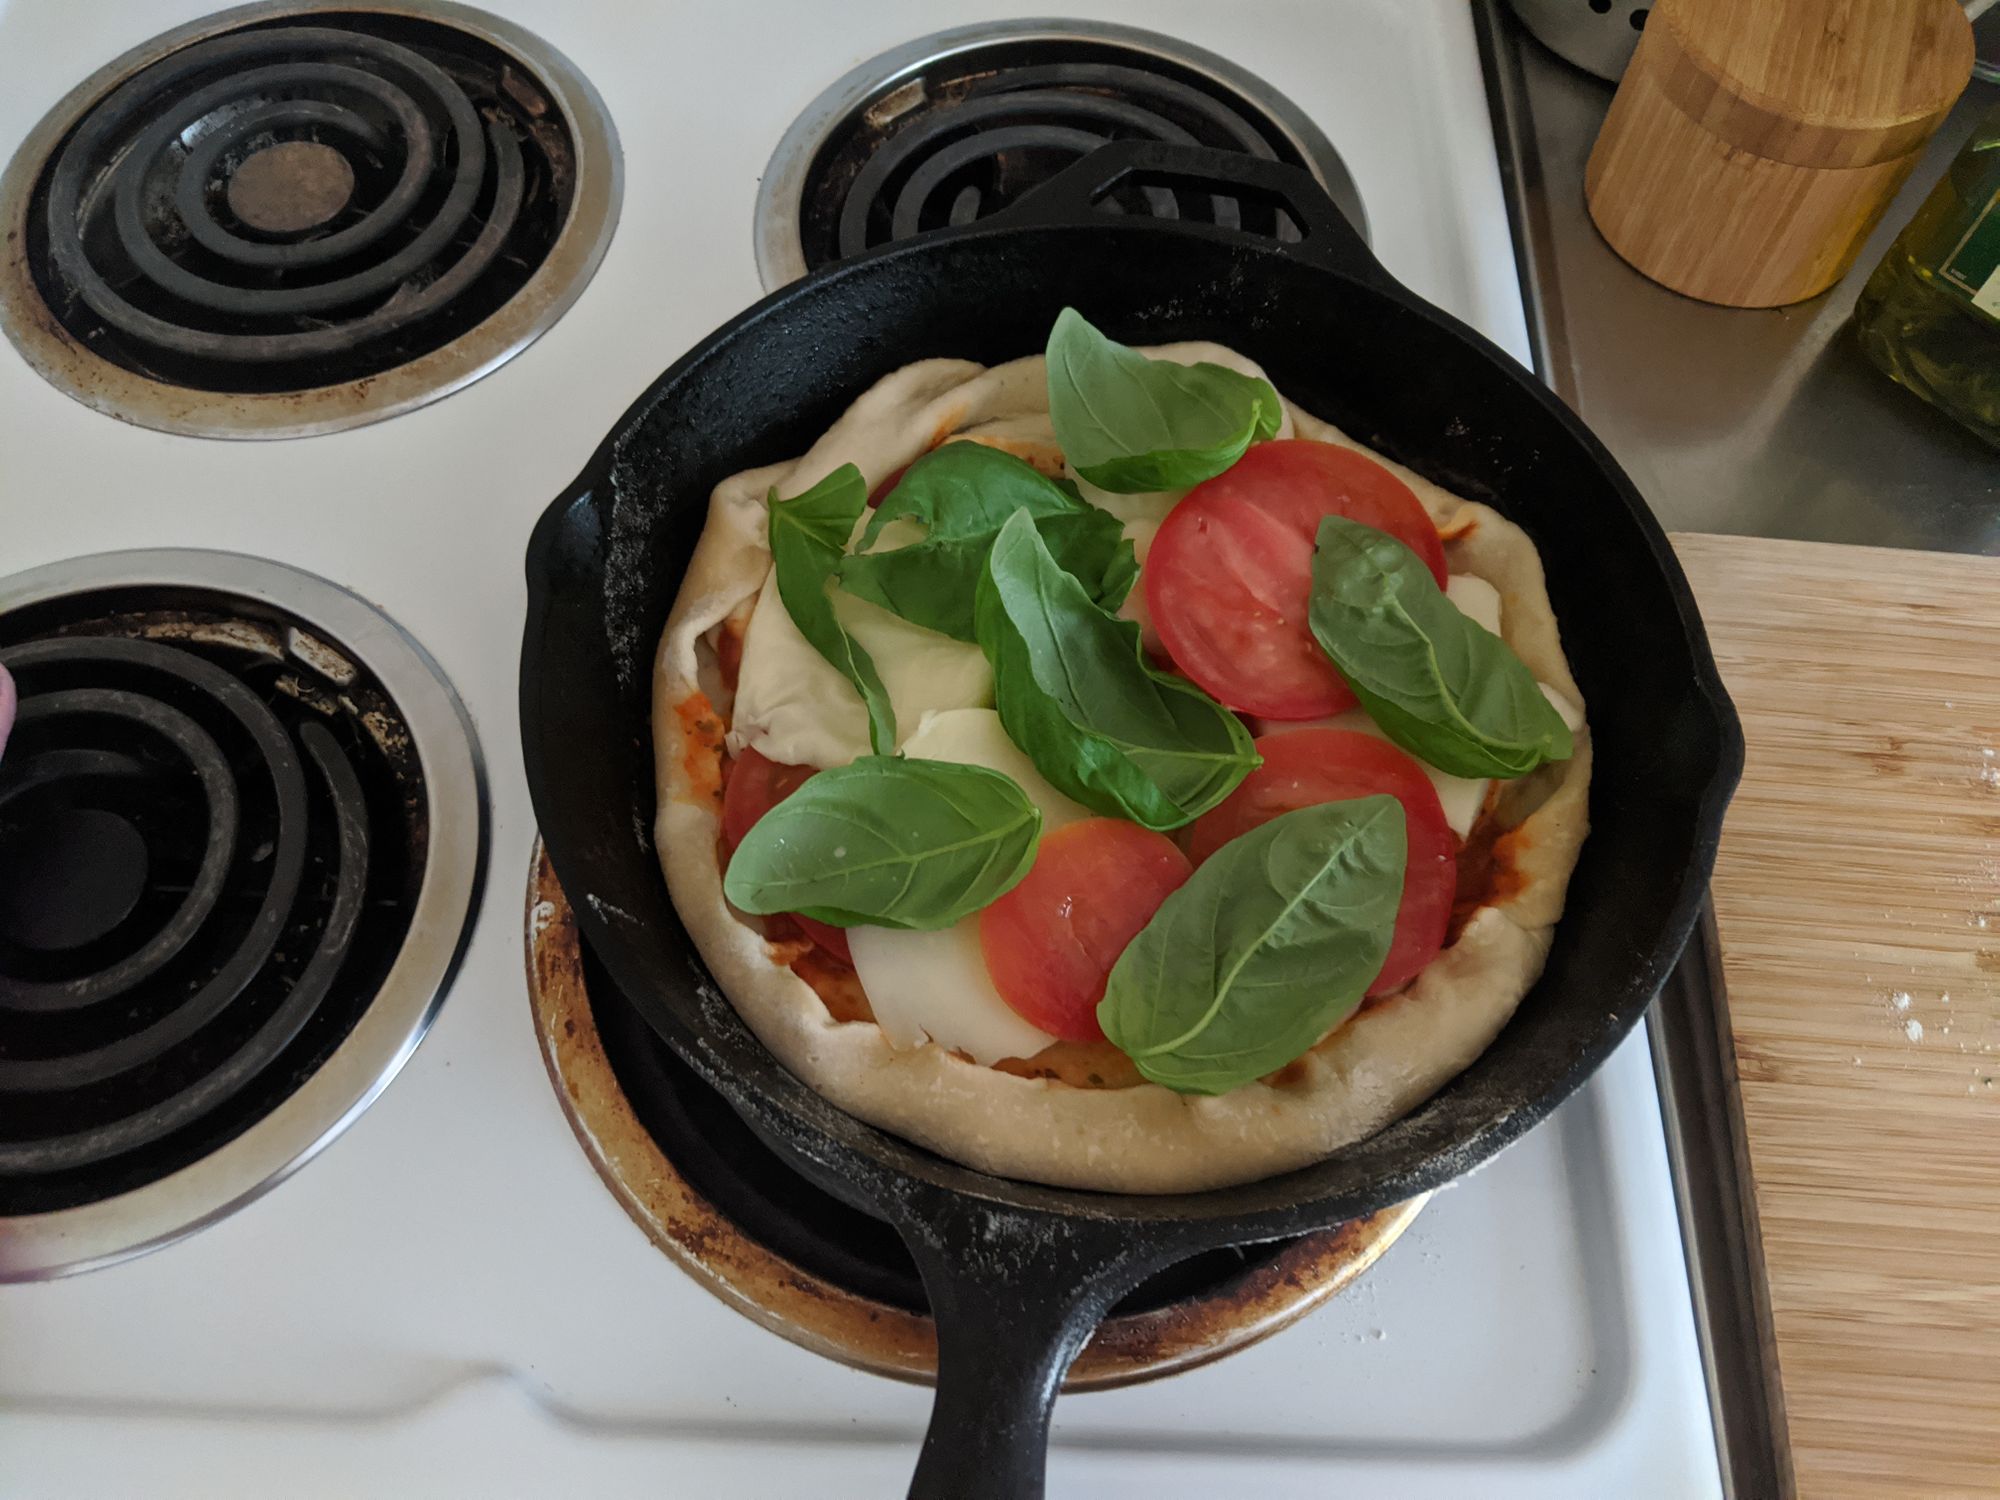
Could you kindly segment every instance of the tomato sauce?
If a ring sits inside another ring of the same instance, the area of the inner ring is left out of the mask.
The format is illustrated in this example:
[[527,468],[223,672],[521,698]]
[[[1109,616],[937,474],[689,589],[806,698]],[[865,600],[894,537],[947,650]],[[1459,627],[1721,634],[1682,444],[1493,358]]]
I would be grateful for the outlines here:
[[682,761],[682,770],[695,797],[719,801],[723,788],[723,723],[706,694],[696,691],[677,704],[675,711],[680,723],[685,750]]
[[1504,829],[1488,819],[1480,820],[1462,844],[1457,855],[1457,891],[1447,928],[1446,946],[1454,944],[1479,908],[1507,901],[1524,889],[1527,876],[1518,868],[1518,859],[1526,844],[1520,828]]
[[716,631],[714,646],[719,677],[723,687],[733,695],[739,681],[746,626],[732,616],[723,621]]
[[803,950],[791,958],[788,966],[813,989],[834,1019],[841,1022],[873,1021],[874,1017],[868,999],[852,966],[804,936],[784,917],[766,919],[769,924],[782,923],[797,935],[792,941],[803,945]]
[[1006,1059],[994,1065],[996,1070],[1027,1078],[1049,1079],[1080,1088],[1125,1088],[1135,1086],[1143,1081],[1131,1059],[1108,1042],[1080,1042],[1058,1041],[1029,1059]]
[[904,465],[890,472],[867,496],[867,505],[871,508],[879,507],[883,501],[894,489],[908,471],[909,465]]
[[1296,1086],[1304,1081],[1307,1071],[1305,1058],[1299,1058],[1259,1080],[1271,1087],[1280,1089]]
[[[834,1019],[840,1022],[872,1022],[874,1017],[866,995],[853,968],[803,936],[786,917],[765,918],[774,960],[783,964],[813,989]],[[993,1065],[996,1071],[1024,1078],[1053,1080],[1078,1088],[1129,1088],[1143,1081],[1131,1060],[1108,1042],[1080,1043],[1059,1041],[1028,1059],[1005,1059]]]

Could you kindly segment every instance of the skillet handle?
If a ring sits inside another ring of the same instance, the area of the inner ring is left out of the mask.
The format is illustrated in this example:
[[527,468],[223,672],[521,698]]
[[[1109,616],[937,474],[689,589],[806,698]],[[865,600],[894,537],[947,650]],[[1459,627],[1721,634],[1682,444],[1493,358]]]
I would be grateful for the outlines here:
[[1039,1214],[940,1191],[900,1205],[896,1223],[921,1273],[938,1335],[938,1382],[930,1422],[909,1493],[912,1500],[1038,1500],[1043,1495],[1051,1410],[1065,1374],[1099,1322],[1117,1301],[1154,1271],[1193,1252],[1154,1228]]
[[[1373,255],[1359,226],[1350,220],[1315,176],[1301,167],[1223,149],[1134,139],[1113,141],[1100,146],[1001,212],[978,221],[976,228],[1068,227],[1118,222],[1156,225],[1165,231],[1266,247],[1348,277],[1375,284],[1397,285]],[[1124,184],[1260,201],[1283,208],[1302,234],[1292,242],[1193,219],[1121,217],[1100,206],[1108,195]]]

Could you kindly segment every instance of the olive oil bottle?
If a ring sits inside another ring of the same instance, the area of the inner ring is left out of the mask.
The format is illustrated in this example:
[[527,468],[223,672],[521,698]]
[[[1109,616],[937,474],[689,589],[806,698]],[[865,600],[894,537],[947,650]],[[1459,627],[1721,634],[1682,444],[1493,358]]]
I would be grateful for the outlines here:
[[1871,276],[1856,306],[1855,321],[1862,350],[1886,374],[1952,415],[1995,446],[2000,446],[2000,109],[1989,114]]

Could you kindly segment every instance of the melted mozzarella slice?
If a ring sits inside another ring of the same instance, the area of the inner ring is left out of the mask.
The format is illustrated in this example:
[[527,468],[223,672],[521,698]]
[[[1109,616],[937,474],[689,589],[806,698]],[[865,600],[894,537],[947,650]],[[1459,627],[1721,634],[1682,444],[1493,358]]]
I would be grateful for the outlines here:
[[1147,544],[1172,507],[1188,492],[1184,489],[1157,492],[1123,493],[1104,490],[1083,479],[1066,465],[1066,475],[1076,486],[1080,497],[1088,503],[1110,513],[1126,525],[1128,537],[1134,535],[1133,527],[1145,527]]
[[1494,635],[1501,634],[1502,602],[1497,589],[1484,579],[1470,575],[1452,575],[1447,579],[1446,596],[1463,613]]
[[[775,572],[767,577],[745,635],[730,738],[731,750],[754,748],[776,762],[832,767],[870,753],[866,711],[854,687],[804,639],[778,596]],[[978,646],[918,627],[867,601],[837,590],[833,596],[836,616],[874,660],[895,711],[899,736],[906,740],[928,712],[986,705],[992,701],[992,670]]]
[[1094,814],[1058,790],[1041,775],[1029,757],[1015,745],[1005,732],[998,711],[988,708],[959,708],[927,714],[904,744],[904,752],[912,757],[974,765],[1000,772],[1014,780],[1044,815],[1043,833]]
[[909,1050],[927,1039],[965,1053],[985,1066],[1006,1058],[1032,1056],[1056,1040],[1019,1016],[1000,996],[987,973],[975,915],[938,932],[907,931],[875,926],[856,926],[846,930],[855,969],[877,1022],[894,1047]]
[[1546,683],[1537,683],[1540,690],[1549,703],[1554,707],[1569,729],[1574,733],[1583,727],[1584,716],[1580,708],[1561,692]]
[[[1103,490],[1078,477],[1073,469],[1066,468],[1067,477],[1075,484],[1082,499],[1120,519],[1125,538],[1133,543],[1136,560],[1143,569],[1152,544],[1169,511],[1186,493],[1185,489],[1127,495]],[[1152,623],[1142,583],[1136,581],[1117,612],[1120,618],[1139,623],[1148,652],[1164,655],[1164,648]]]
[[[927,1039],[969,1055],[981,1064],[1034,1055],[1056,1039],[1021,1018],[998,993],[986,969],[979,934],[979,920],[976,914],[940,931],[919,932],[864,925],[846,930],[856,972],[879,1025],[894,1047],[911,1048]],[[1044,831],[1091,815],[1047,782],[1006,735],[996,711],[982,708],[961,708],[929,714],[905,743],[905,752],[913,757],[984,766],[1012,777],[1044,815]]]

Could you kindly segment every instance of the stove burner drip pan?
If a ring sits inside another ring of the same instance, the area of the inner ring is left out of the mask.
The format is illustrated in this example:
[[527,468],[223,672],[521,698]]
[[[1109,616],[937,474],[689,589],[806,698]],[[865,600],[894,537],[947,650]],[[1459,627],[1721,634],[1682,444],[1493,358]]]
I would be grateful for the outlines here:
[[[756,258],[767,291],[828,263],[933,230],[970,224],[1011,205],[1082,156],[1112,140],[1141,139],[1227,149],[1310,169],[1364,237],[1365,217],[1350,175],[1334,147],[1303,112],[1262,80],[1213,53],[1158,33],[1092,21],[1019,21],[966,27],[922,38],[866,62],[829,87],[786,132],[766,169],[756,209]],[[1105,200],[1107,210],[1164,218],[1191,218],[1291,241],[1300,231],[1282,211],[1220,195],[1136,186]]]
[[[370,607],[310,574],[219,553],[108,554],[0,581],[0,658],[20,687],[19,717],[0,769],[0,1279],[43,1275],[99,1262],[175,1237],[253,1195],[316,1150],[387,1083],[429,1023],[466,931],[481,857],[478,759],[456,700],[419,651]],[[371,659],[344,643],[369,640]]]
[[452,5],[425,4],[381,11],[258,6],[212,18],[141,48],[79,87],[29,136],[0,185],[8,252],[0,272],[0,319],[33,365],[78,398],[143,425],[207,434],[299,433],[352,424],[444,394],[510,356],[558,315],[587,282],[616,217],[617,149],[600,101],[559,55],[506,23]]
[[[586,1154],[622,1207],[658,1247],[724,1302],[794,1343],[850,1365],[900,1379],[929,1382],[936,1376],[936,1336],[916,1267],[893,1228],[832,1197],[794,1172],[643,1022],[582,943],[573,914],[545,853],[538,849],[528,893],[528,968],[535,1023],[556,1093]],[[1416,1217],[1428,1195],[1315,1235],[1198,1255],[1149,1279],[1111,1311],[1070,1370],[1067,1389],[1099,1389],[1136,1383],[1210,1362],[1267,1337],[1337,1294],[1375,1262]]]

